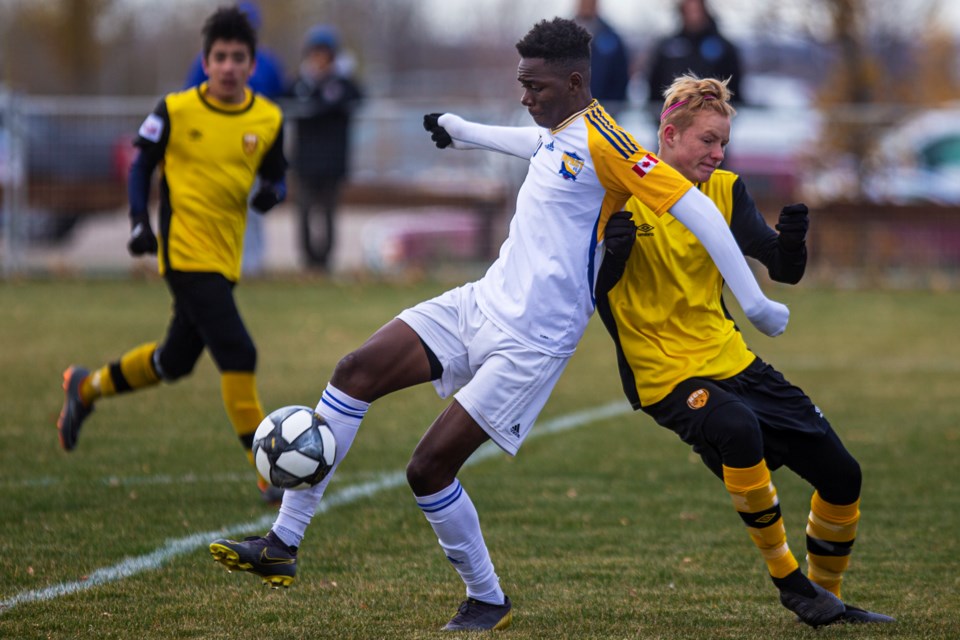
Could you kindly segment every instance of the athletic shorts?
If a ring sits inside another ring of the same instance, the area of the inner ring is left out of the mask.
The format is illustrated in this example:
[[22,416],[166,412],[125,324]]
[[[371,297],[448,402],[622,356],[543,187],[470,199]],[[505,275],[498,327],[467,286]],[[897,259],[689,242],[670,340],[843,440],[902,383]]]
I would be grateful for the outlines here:
[[810,439],[820,440],[823,435],[832,432],[832,427],[821,411],[800,388],[788,382],[781,373],[757,357],[744,371],[730,378],[719,380],[693,377],[682,382],[660,402],[643,408],[660,425],[673,431],[703,457],[705,463],[716,473],[720,467],[719,456],[702,437],[702,426],[712,410],[728,402],[742,402],[754,413],[760,425],[764,443],[764,453],[769,469],[775,469],[791,462],[791,450],[802,450],[796,445]]
[[169,270],[163,276],[174,299],[173,312],[165,338],[159,349],[161,377],[174,379],[191,371],[206,346],[220,371],[232,371],[253,372],[256,366],[256,347],[242,319],[233,294],[235,284],[219,273],[205,272],[187,272]]
[[479,310],[473,285],[467,284],[403,311],[397,317],[411,327],[436,356],[443,368],[443,374],[433,382],[439,396],[445,399],[455,392],[454,397],[498,446],[511,455],[515,455],[545,405],[569,358],[549,356],[522,344],[504,332]]

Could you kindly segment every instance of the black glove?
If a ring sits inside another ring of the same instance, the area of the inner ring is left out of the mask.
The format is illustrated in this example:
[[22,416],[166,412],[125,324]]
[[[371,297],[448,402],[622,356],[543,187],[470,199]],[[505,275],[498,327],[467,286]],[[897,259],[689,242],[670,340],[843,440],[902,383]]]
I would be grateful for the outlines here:
[[147,254],[156,254],[158,250],[158,243],[150,225],[149,215],[145,212],[131,213],[131,231],[127,246],[130,254],[134,256],[141,256]]
[[804,204],[800,203],[786,206],[781,210],[778,223],[774,226],[779,233],[779,243],[784,251],[795,253],[803,249],[805,242],[805,238],[809,225],[808,207]]
[[438,113],[425,114],[423,120],[423,126],[425,130],[431,134],[431,139],[436,143],[436,147],[442,149],[452,145],[452,139],[447,131],[443,127],[438,124],[438,118],[444,114]]
[[636,240],[637,227],[629,211],[619,211],[611,216],[608,221],[604,233],[605,251],[607,255],[622,264],[626,264]]
[[262,214],[267,212],[286,198],[286,187],[284,181],[272,182],[261,180],[260,187],[251,200],[251,207]]

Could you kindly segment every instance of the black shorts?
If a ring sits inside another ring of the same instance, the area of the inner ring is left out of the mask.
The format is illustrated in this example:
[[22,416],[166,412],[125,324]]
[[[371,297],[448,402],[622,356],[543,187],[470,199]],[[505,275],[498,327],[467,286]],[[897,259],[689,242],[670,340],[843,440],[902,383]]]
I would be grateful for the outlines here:
[[159,359],[163,377],[175,379],[190,372],[206,346],[210,354],[220,371],[254,372],[256,364],[256,348],[243,322],[233,295],[235,283],[218,273],[168,271],[164,276],[174,301],[173,313],[164,342],[160,348]]
[[798,437],[802,440],[821,440],[821,436],[832,432],[832,427],[820,410],[801,389],[788,382],[781,373],[757,357],[744,371],[730,378],[719,380],[695,377],[683,381],[664,400],[642,409],[661,425],[677,433],[684,442],[693,446],[712,470],[716,471],[707,456],[709,447],[702,437],[703,424],[713,410],[729,402],[742,402],[754,413],[760,425],[768,467],[774,469],[786,463]]

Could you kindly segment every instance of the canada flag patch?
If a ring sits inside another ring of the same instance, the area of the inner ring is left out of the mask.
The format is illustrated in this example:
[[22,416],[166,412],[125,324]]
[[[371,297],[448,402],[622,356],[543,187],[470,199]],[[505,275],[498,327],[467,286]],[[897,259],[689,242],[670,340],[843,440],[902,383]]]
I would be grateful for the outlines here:
[[659,164],[660,160],[653,155],[648,153],[632,167],[632,170],[641,177],[645,176]]

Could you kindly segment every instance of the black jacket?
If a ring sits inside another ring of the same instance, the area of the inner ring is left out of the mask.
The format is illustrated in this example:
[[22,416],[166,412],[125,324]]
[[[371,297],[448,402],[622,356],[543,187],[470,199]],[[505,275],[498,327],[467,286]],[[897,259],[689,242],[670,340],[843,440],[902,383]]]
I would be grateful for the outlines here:
[[684,31],[660,41],[653,52],[651,68],[648,75],[649,89],[649,99],[651,103],[662,104],[664,91],[678,76],[691,72],[702,78],[716,78],[721,80],[731,77],[728,87],[733,94],[732,103],[744,103],[745,99],[741,89],[742,74],[739,53],[735,45],[722,36],[714,24],[701,32],[695,33]]
[[353,112],[362,99],[362,92],[351,79],[337,75],[331,75],[315,82],[301,78],[294,83],[289,92],[289,101],[285,103],[285,114],[296,126],[296,149],[293,155],[293,165],[298,174],[307,178],[317,177],[340,178],[346,176],[349,165],[349,133]]

